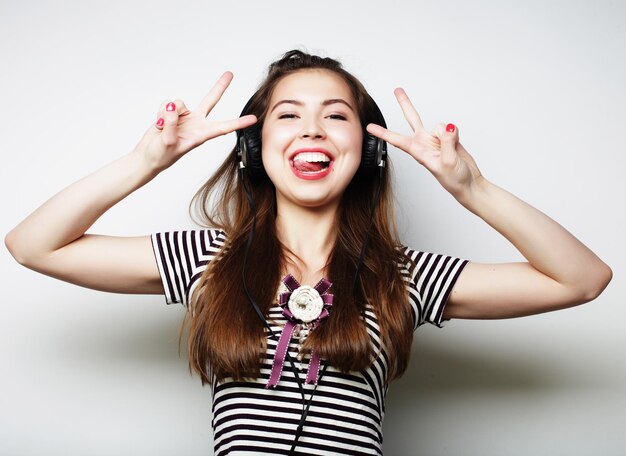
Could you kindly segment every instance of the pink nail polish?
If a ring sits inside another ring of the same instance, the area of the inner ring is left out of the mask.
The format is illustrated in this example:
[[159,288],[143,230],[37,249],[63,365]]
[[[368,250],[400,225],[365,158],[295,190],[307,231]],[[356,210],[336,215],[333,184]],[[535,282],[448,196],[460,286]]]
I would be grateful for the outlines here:
[[176,108],[175,104],[173,102],[169,102],[166,106],[166,111],[174,111]]
[[163,118],[159,118],[156,123],[157,126],[163,126],[164,122],[164,119]]
[[455,125],[451,123],[449,123],[448,125],[447,123],[446,130],[448,132],[454,132],[455,130]]

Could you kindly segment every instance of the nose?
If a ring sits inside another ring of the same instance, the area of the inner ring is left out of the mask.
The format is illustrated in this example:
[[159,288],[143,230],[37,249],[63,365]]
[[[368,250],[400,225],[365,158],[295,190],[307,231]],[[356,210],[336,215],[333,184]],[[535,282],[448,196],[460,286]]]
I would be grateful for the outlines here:
[[308,137],[317,138],[321,138],[325,137],[325,133],[323,129],[316,120],[311,119],[303,127],[300,133],[301,138],[310,138]]

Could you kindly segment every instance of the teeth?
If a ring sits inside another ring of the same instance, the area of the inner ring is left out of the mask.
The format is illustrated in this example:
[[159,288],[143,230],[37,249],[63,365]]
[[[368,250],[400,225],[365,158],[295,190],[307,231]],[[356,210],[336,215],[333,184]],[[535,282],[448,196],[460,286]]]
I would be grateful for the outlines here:
[[292,160],[301,160],[309,162],[329,162],[331,161],[330,157],[323,153],[319,152],[301,152],[294,156]]

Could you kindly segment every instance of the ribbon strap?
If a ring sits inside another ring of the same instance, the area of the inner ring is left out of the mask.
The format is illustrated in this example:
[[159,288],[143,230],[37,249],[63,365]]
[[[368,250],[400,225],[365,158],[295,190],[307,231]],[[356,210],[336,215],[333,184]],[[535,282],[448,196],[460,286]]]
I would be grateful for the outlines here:
[[284,365],[285,358],[291,337],[295,329],[299,326],[293,320],[288,320],[285,326],[280,337],[274,356],[271,374],[268,382],[264,388],[276,387],[281,376]]

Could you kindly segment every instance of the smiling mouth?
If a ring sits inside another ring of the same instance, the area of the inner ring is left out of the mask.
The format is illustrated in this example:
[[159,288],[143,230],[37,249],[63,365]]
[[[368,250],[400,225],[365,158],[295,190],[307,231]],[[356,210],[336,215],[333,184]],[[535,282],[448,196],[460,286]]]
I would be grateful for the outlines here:
[[292,163],[294,168],[299,171],[305,173],[315,173],[322,172],[330,166],[331,160],[329,156],[320,152],[302,152],[293,157]]
[[293,163],[294,168],[301,172],[313,173],[320,172],[328,168],[331,162],[309,162],[302,160],[294,160]]

